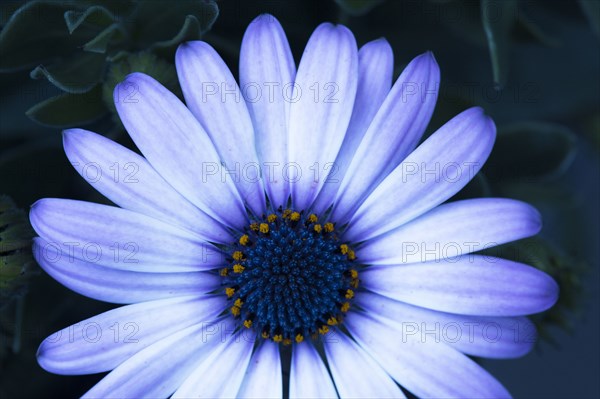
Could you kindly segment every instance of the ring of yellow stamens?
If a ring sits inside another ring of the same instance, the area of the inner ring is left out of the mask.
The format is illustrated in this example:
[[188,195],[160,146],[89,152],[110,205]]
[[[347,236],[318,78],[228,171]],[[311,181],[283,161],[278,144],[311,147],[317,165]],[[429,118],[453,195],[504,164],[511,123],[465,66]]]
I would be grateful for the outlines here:
[[259,227],[259,231],[264,234],[267,234],[269,231],[269,225],[266,223],[261,223]]
[[241,236],[239,240],[240,245],[245,246],[249,244],[250,239],[248,235],[245,234]]
[[239,261],[244,259],[244,254],[240,251],[234,251],[232,255],[232,258],[237,261]]
[[243,324],[245,325],[243,326],[249,329],[251,328],[253,323],[252,320],[247,320],[249,319],[245,320]]
[[235,264],[233,267],[234,274],[235,273],[241,273],[243,272],[245,268],[240,264]]
[[323,227],[323,228],[326,233],[330,233],[334,231],[335,227],[333,223],[329,222],[327,222]]

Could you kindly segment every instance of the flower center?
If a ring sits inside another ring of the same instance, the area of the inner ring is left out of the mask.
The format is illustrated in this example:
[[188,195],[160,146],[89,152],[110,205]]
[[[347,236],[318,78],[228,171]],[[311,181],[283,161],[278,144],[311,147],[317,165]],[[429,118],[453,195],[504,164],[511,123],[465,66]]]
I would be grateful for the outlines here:
[[314,339],[329,331],[329,326],[338,325],[342,320],[342,315],[349,310],[351,301],[359,284],[358,273],[353,267],[356,257],[354,251],[346,244],[340,242],[334,224],[330,222],[321,224],[314,213],[307,216],[289,209],[280,210],[250,224],[245,232],[231,248],[231,265],[220,271],[227,296],[231,302],[230,311],[247,328],[253,328],[260,332],[263,338],[286,344],[299,343],[309,336]]

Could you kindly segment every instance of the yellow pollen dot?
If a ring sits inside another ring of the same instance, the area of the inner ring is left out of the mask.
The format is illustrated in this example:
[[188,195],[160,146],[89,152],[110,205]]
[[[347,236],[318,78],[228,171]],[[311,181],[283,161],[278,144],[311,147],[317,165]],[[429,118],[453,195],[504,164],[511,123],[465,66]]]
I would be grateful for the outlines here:
[[353,291],[349,289],[348,288],[345,294],[345,298],[348,299],[352,299],[354,296],[354,291]]
[[342,244],[341,246],[340,244],[340,249],[342,254],[345,255],[348,253],[349,249],[348,245],[346,244]]
[[283,219],[284,218],[288,218],[291,214],[293,212],[289,209],[285,209],[282,214]]
[[241,265],[239,264],[235,264],[233,267],[233,269],[234,273],[238,273],[238,274],[243,272],[245,268]]
[[239,243],[244,246],[246,246],[249,242],[250,240],[248,235],[242,235],[239,240]]
[[308,222],[313,223],[315,223],[318,219],[317,215],[313,214],[310,214],[308,218]]
[[228,268],[224,268],[219,271],[220,276],[225,277],[223,276],[227,276],[229,272]]
[[263,339],[268,339],[269,337],[269,336],[268,332],[264,331],[263,331],[261,335]]
[[250,328],[252,327],[252,320],[245,320],[243,324],[244,324],[245,327],[249,329]]
[[272,223],[277,220],[277,215],[273,214],[269,214],[271,215],[268,215],[267,220],[269,223]]
[[235,293],[235,289],[230,287],[227,287],[225,290],[225,292],[228,298],[231,298],[234,294]]
[[297,334],[295,338],[296,343],[300,343],[303,342],[304,338],[302,334]]
[[320,233],[322,230],[322,226],[319,224],[315,224],[313,227],[315,232]]
[[240,308],[236,306],[234,306],[231,308],[231,312],[235,317],[236,315],[236,317],[240,315]]
[[325,333],[329,332],[329,327],[327,325],[323,325],[322,327],[318,329],[318,333],[322,335],[327,334]]
[[345,302],[341,307],[341,311],[345,313],[350,309],[350,304],[349,302]]
[[269,225],[266,223],[261,223],[259,228],[261,233],[266,234],[269,232]]
[[233,259],[239,261],[244,259],[244,256],[242,252],[240,251],[234,251],[232,255]]
[[334,228],[334,224],[330,222],[326,223],[325,223],[324,227],[324,231],[327,233],[333,232]]
[[283,340],[283,345],[287,346],[291,345],[292,342],[291,339],[287,338]]
[[273,341],[277,343],[282,342],[283,340],[283,338],[281,334],[277,334],[273,336]]
[[351,260],[352,261],[356,259],[356,256],[354,251],[350,249],[349,248],[347,256],[348,260]]
[[290,219],[293,221],[297,221],[299,220],[301,215],[300,214],[299,212],[293,212],[292,214],[291,212]]
[[234,306],[236,306],[240,308],[242,307],[243,303],[243,301],[239,298],[234,302]]
[[333,317],[330,317],[327,322],[328,325],[333,326],[334,326],[338,324],[338,322],[337,318]]
[[358,288],[359,284],[359,279],[353,279],[350,283],[351,287],[355,289]]
[[352,269],[350,271],[350,275],[352,279],[357,279],[358,277],[358,272],[356,270]]
[[257,223],[251,223],[249,226],[252,231],[258,231],[259,229],[259,224]]

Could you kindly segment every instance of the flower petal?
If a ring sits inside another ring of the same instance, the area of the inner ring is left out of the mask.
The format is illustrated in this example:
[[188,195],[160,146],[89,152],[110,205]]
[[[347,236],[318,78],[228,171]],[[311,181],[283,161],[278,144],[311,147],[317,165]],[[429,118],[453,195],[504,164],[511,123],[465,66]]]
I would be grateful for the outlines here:
[[246,103],[236,82],[229,69],[217,52],[207,43],[200,41],[194,41],[181,44],[176,53],[176,64],[178,76],[187,105],[209,135],[221,158],[220,172],[224,179],[233,180],[244,200],[255,213],[261,215],[265,210],[265,197],[255,145],[254,129]]
[[240,228],[246,224],[246,213],[240,196],[231,178],[222,174],[221,159],[209,137],[194,116],[177,97],[152,78],[141,73],[132,73],[114,89],[114,97],[115,105],[123,124],[137,146],[158,173],[187,199],[207,214],[228,226]]
[[488,248],[537,234],[541,228],[541,217],[538,211],[528,204],[515,200],[496,198],[478,198],[444,204],[386,234],[367,241],[357,253],[362,263],[378,265],[400,264],[431,261],[454,257]]
[[289,398],[338,398],[337,394],[326,367],[313,345],[307,342],[299,345],[294,345],[292,355],[292,360],[290,376]]
[[115,207],[81,201],[58,199],[42,199],[33,204],[30,213],[30,220],[35,231],[60,253],[68,254],[68,260],[75,258],[100,265],[125,270],[149,272],[201,271],[216,268],[224,262],[223,255],[213,246],[205,243],[193,233],[137,213]]
[[64,149],[71,163],[80,175],[97,190],[120,207],[147,215],[172,224],[192,230],[206,240],[221,243],[230,241],[230,236],[223,226],[189,202],[163,179],[143,157],[105,137],[82,129],[70,129],[63,132]]
[[391,325],[362,314],[354,312],[346,317],[344,324],[358,343],[400,384],[418,397],[447,398],[507,398],[511,396],[502,385],[472,360],[444,343],[438,343],[427,340],[422,340],[412,337],[402,340],[398,340],[398,333]]
[[289,193],[289,183],[283,179],[283,169],[287,162],[288,123],[291,103],[284,95],[285,88],[291,86],[295,81],[296,68],[289,44],[282,28],[276,18],[270,15],[260,15],[248,26],[242,42],[240,57],[240,84],[255,129],[257,152],[263,171],[265,189],[274,209],[287,204]]
[[191,325],[212,320],[226,307],[225,299],[217,296],[192,296],[166,299],[141,303],[122,307],[109,311],[70,326],[46,338],[39,347],[37,355],[39,364],[46,370],[58,374],[73,375],[98,373],[110,370],[148,346]]
[[336,334],[332,334],[325,340],[324,347],[328,362],[340,398],[406,398],[402,391],[393,380],[379,365],[375,360],[345,334],[338,331]]
[[107,302],[126,304],[166,298],[170,297],[203,294],[214,290],[221,284],[218,276],[204,272],[154,273],[132,271],[115,269],[68,256],[68,254],[59,252],[59,248],[40,237],[34,238],[33,253],[36,260],[41,267],[57,281],[74,291],[91,298]]
[[541,312],[553,306],[558,296],[558,286],[552,278],[539,270],[527,265],[494,257],[474,255],[440,261],[396,266],[381,266],[369,268],[360,274],[365,288],[391,298],[431,309],[459,314],[487,316],[518,316]]
[[525,355],[532,349],[537,337],[535,325],[525,317],[493,317],[469,316],[440,312],[411,305],[369,292],[363,292],[355,298],[355,303],[375,318],[385,318],[387,322],[393,324],[400,339],[405,340],[405,335],[435,342],[443,342],[466,354],[475,356],[493,358],[513,358]]
[[341,182],[345,175],[348,167],[365,133],[391,88],[393,68],[393,54],[391,46],[385,39],[378,39],[367,43],[361,47],[358,53],[358,81],[357,92],[351,119],[343,142],[334,164],[330,170],[324,185],[312,207],[312,211],[322,215],[332,204]]
[[255,340],[255,334],[242,329],[240,332],[230,337],[221,345],[217,346],[215,350],[205,359],[200,364],[188,377],[170,398],[177,398],[231,398],[235,397],[241,385],[250,360]]
[[480,170],[490,153],[494,142],[496,129],[492,120],[483,114],[481,108],[476,107],[461,113],[443,126],[414,151],[391,173],[383,181],[369,196],[352,217],[345,238],[351,241],[368,239],[389,231],[409,221],[442,203],[462,189]]
[[356,43],[352,34],[347,28],[324,23],[319,26],[312,35],[306,47],[299,66],[291,99],[289,129],[288,162],[283,176],[289,180],[294,208],[298,210],[308,209],[323,186],[328,172],[336,158],[349,123],[357,89],[358,61]]
[[243,398],[265,399],[270,398],[283,398],[282,372],[279,348],[277,344],[265,340],[257,349],[253,355],[248,368],[242,385],[236,397]]
[[193,325],[169,336],[142,350],[122,363],[85,394],[82,398],[165,398],[170,396],[183,382],[194,369],[201,362],[217,348],[222,345],[225,337],[233,331],[233,320],[227,318],[213,323],[205,322]]
[[[332,215],[335,220],[345,221],[379,183],[415,148],[429,121],[436,103],[440,79],[439,68],[432,54],[428,52],[415,58],[404,70],[394,85],[374,118],[355,153],[340,187]],[[368,167],[364,166],[368,161]]]

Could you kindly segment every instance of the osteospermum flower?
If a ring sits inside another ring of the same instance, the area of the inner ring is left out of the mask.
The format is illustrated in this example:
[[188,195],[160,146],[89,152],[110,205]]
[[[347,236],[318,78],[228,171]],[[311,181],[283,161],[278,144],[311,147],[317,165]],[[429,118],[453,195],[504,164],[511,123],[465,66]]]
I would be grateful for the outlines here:
[[473,253],[482,249],[533,235],[540,231],[540,214],[529,205],[509,199],[487,198],[444,203],[468,183],[489,155],[495,138],[495,124],[478,108],[469,109],[452,119],[417,147],[436,103],[439,69],[430,52],[413,59],[392,87],[392,51],[386,40],[375,40],[358,50],[352,33],[343,26],[320,25],[310,38],[297,70],[282,28],[272,16],[260,16],[249,26],[242,43],[239,87],[219,55],[205,42],[189,42],[177,49],[176,66],[187,106],[148,75],[133,73],[115,89],[115,103],[122,122],[143,156],[95,133],[77,129],[64,131],[64,151],[79,173],[119,207],[62,199],[42,199],[32,206],[31,221],[38,234],[34,250],[39,264],[59,282],[88,297],[126,305],[73,325],[45,339],[38,352],[38,361],[45,370],[61,374],[86,374],[110,371],[85,397],[281,397],[289,375],[289,397],[404,397],[403,389],[421,397],[508,397],[506,389],[468,356],[511,359],[530,351],[536,332],[524,315],[547,310],[557,299],[557,286],[549,276],[527,265]]

